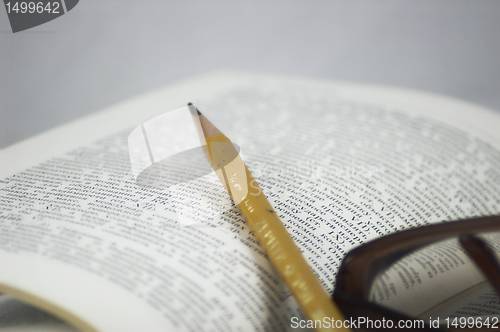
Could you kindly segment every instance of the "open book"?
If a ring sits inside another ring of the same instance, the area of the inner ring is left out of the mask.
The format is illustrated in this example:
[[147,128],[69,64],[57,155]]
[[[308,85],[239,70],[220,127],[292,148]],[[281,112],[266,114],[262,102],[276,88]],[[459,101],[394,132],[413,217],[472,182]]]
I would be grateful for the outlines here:
[[[473,216],[500,213],[500,115],[466,103],[437,96],[392,88],[232,73],[215,73],[147,94],[4,149],[0,158],[0,292],[52,313],[77,329],[85,331],[287,330],[291,317],[300,315],[293,299],[281,283],[235,208],[229,204],[215,216],[209,204],[196,204],[197,198],[224,194],[197,184],[197,178],[165,188],[146,188],[137,184],[131,172],[128,148],[128,134],[141,122],[192,101],[233,141],[239,145],[243,157],[325,287],[332,291],[336,271],[345,252],[365,241],[409,227]],[[455,291],[449,281],[451,272],[463,273],[464,266],[458,265],[410,287],[392,287],[399,292],[413,294],[423,287],[441,289],[440,297],[415,304],[415,314],[430,310]],[[386,284],[403,282],[396,273]],[[182,214],[187,205],[197,213]]]

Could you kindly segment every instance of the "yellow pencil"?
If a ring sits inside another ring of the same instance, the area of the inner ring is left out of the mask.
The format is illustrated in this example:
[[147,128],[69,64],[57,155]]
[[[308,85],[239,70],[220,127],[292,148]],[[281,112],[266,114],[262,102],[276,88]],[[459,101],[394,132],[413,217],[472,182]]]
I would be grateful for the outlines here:
[[[252,231],[274,267],[294,296],[304,314],[311,320],[321,320],[326,317],[337,320],[343,320],[341,312],[335,305],[316,277],[276,213],[253,177],[251,173],[239,156],[232,142],[198,111],[194,105],[188,104],[189,108],[199,127],[200,135],[205,147],[209,161],[228,191],[233,201],[237,205]],[[346,329],[337,329],[319,328],[318,331],[349,331]]]

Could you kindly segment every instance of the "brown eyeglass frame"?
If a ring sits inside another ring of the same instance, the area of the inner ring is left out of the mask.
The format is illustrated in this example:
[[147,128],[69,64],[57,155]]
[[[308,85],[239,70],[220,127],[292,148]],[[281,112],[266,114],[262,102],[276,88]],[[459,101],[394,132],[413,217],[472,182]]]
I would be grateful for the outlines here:
[[[485,276],[500,297],[500,265],[495,254],[487,243],[475,235],[479,233],[500,232],[500,215],[494,216],[479,217],[418,227],[402,231],[373,240],[351,250],[344,258],[337,274],[335,287],[332,298],[340,307],[346,318],[364,316],[374,319],[383,319],[395,321],[413,319],[405,314],[370,301],[369,296],[370,290],[377,275],[405,256],[421,248],[439,241],[455,238],[459,238],[459,243],[467,254]],[[451,331],[443,328],[436,329],[427,327],[419,331]]]

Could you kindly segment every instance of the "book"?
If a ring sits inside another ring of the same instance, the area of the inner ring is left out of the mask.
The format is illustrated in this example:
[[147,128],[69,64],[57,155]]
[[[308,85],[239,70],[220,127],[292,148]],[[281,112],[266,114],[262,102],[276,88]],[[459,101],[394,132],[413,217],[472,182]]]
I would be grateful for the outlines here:
[[[369,240],[407,228],[468,217],[500,213],[500,114],[451,98],[391,87],[230,72],[216,72],[151,92],[3,149],[0,153],[0,292],[50,313],[76,329],[91,331],[290,330],[292,317],[301,317],[291,293],[283,286],[236,209],[231,204],[217,178],[203,172],[174,184],[146,185],[138,182],[131,169],[128,136],[140,124],[191,101],[239,147],[242,156],[326,289],[333,290],[336,270],[347,251]],[[448,298],[456,298],[457,290],[450,281],[453,274],[471,276],[466,261],[441,270],[437,260],[434,275],[410,284],[399,274],[385,276],[385,286],[391,284],[397,295],[384,299],[383,282],[375,295],[382,301],[413,299],[425,286],[441,290],[435,299],[415,302],[411,313],[417,315],[431,310]],[[480,276],[475,275],[471,287],[481,284]],[[407,268],[408,275],[424,275]]]

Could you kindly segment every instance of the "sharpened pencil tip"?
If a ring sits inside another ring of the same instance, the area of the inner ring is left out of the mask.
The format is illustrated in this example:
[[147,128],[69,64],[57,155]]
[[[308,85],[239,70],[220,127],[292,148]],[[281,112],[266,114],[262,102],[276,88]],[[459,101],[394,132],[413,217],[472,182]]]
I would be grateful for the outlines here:
[[195,110],[196,110],[197,115],[199,116],[203,115],[202,114],[198,109],[192,102],[190,102],[186,105],[189,107]]

